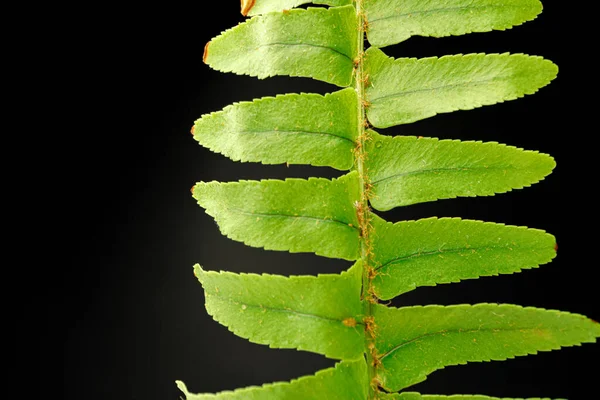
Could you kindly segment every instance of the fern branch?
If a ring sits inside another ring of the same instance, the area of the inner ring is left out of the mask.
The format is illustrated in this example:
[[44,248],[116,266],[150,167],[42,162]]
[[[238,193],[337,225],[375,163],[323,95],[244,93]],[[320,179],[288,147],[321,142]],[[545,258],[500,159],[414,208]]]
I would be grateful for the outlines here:
[[365,354],[367,365],[369,388],[368,400],[377,398],[378,388],[377,368],[378,362],[376,350],[376,340],[375,336],[376,328],[373,315],[376,298],[373,293],[372,281],[373,277],[373,269],[371,265],[371,242],[370,238],[371,230],[369,204],[369,193],[370,183],[367,173],[365,162],[367,156],[366,145],[369,140],[369,132],[366,128],[367,124],[364,63],[365,22],[363,0],[356,0],[357,26],[357,41],[358,57],[355,61],[355,73],[354,77],[355,89],[357,94],[358,120],[357,126],[358,130],[357,143],[355,151],[355,164],[359,176],[360,198],[356,208],[358,218],[360,235],[360,258],[363,270],[363,281],[361,299],[364,304],[366,347],[369,351]]
[[[268,164],[287,163],[327,166],[351,172],[332,180],[322,178],[198,183],[191,191],[198,202],[216,221],[223,235],[251,246],[280,251],[311,252],[321,256],[357,261],[343,274],[295,277],[207,272],[196,266],[196,274],[205,290],[206,309],[213,318],[240,337],[275,348],[293,348],[343,360],[337,366],[297,380],[219,393],[193,395],[179,382],[188,399],[216,399],[358,399],[442,400],[446,397],[395,392],[424,380],[432,371],[463,363],[506,359],[595,341],[600,335],[600,325],[580,315],[549,310],[490,304],[393,308],[379,303],[416,288],[505,273],[513,273],[549,262],[556,255],[555,237],[540,230],[449,218],[387,223],[370,209],[381,210],[459,196],[485,196],[525,187],[542,180],[556,166],[551,156],[495,143],[468,142],[409,137],[386,138],[369,129],[410,123],[444,113],[490,105],[530,95],[556,78],[557,66],[541,57],[519,54],[470,54],[418,59],[389,57],[378,48],[416,35],[443,36],[510,28],[533,18],[542,10],[539,0],[312,0],[333,7],[286,10],[311,0],[241,0],[243,15],[258,15],[214,38],[205,48],[203,60],[214,69],[263,78],[278,75],[309,77],[346,88],[327,95],[291,94],[238,103],[198,119],[191,131],[200,144],[235,160]],[[485,400],[493,398],[460,396],[456,400]],[[373,46],[365,51],[366,37]]]

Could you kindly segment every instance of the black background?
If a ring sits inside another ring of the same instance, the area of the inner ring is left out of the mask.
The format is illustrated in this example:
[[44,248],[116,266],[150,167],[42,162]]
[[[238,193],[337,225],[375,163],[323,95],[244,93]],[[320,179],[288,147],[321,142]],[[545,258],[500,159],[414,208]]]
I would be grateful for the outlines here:
[[[85,34],[87,47],[75,51],[70,80],[75,86],[69,111],[78,134],[62,138],[67,151],[55,161],[64,168],[60,219],[69,223],[69,234],[59,238],[65,249],[61,280],[48,290],[62,289],[62,302],[46,314],[49,334],[43,339],[43,362],[63,358],[63,376],[53,380],[52,386],[61,381],[64,399],[177,399],[176,378],[185,381],[192,392],[211,392],[290,379],[333,365],[334,361],[310,353],[270,349],[236,337],[205,314],[202,289],[192,274],[193,263],[201,263],[205,269],[290,274],[340,272],[351,264],[310,255],[269,252],[244,246],[220,235],[217,226],[192,199],[189,190],[196,181],[322,176],[337,176],[341,173],[325,168],[270,166],[237,163],[200,147],[188,132],[194,120],[233,102],[289,92],[328,92],[337,88],[307,79],[279,77],[266,80],[215,72],[201,62],[205,42],[243,20],[236,1],[211,6],[213,11],[176,4],[144,5],[136,9],[103,10],[91,26],[83,19],[70,35]],[[559,78],[531,97],[475,110],[441,115],[403,127],[389,128],[384,133],[473,140],[495,141],[552,154],[559,164],[552,175],[530,188],[486,198],[446,200],[383,213],[383,218],[393,221],[438,215],[476,219],[540,228],[556,235],[559,246],[558,257],[550,264],[518,274],[419,289],[397,299],[393,305],[493,302],[518,304],[575,312],[600,320],[596,288],[595,237],[595,216],[593,152],[582,142],[596,132],[577,100],[588,88],[568,30],[577,27],[556,2],[548,3],[539,19],[511,30],[439,39],[415,38],[384,50],[388,55],[419,57],[459,53],[523,53],[541,55],[559,64]],[[511,397],[553,396],[578,400],[597,396],[597,372],[584,364],[597,365],[600,345],[586,345],[502,362],[474,363],[434,372],[427,381],[412,388],[425,393],[467,393]],[[41,374],[43,382],[59,372],[49,364]]]

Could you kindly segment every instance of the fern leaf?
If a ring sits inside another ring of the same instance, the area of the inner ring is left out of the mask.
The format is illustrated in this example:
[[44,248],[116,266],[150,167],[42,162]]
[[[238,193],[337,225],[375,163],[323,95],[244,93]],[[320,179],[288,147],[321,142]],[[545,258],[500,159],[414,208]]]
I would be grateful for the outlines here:
[[354,171],[337,179],[331,180],[322,178],[249,181],[222,183],[218,182],[198,183],[193,189],[193,196],[209,215],[213,216],[218,224],[222,233],[228,237],[254,247],[263,247],[268,250],[286,250],[292,252],[312,252],[326,257],[356,260],[359,254],[359,233],[357,215],[353,204],[359,200],[358,174]]
[[529,56],[521,54],[474,54],[445,56],[440,58],[434,57],[420,59],[410,58],[393,59],[387,56],[379,49],[372,47],[366,51],[365,66],[370,82],[366,90],[367,99],[370,105],[367,110],[367,117],[374,126],[382,128],[400,124],[406,124],[442,113],[476,108],[522,97],[527,94],[532,94],[555,78],[559,70],[554,63],[537,56]]
[[300,77],[309,77],[341,86],[347,86],[352,82],[353,62],[357,55],[356,27],[357,23],[354,6],[330,8],[295,9],[285,13],[270,13],[255,17],[224,32],[205,45],[203,60],[211,67],[220,71],[255,76],[261,79],[277,75],[286,75]]
[[[312,0],[331,7],[292,9],[311,0],[241,0],[241,14],[255,16],[213,39],[204,49],[203,61],[216,70],[265,78],[278,75],[313,78],[342,87],[355,86],[329,94],[289,94],[237,103],[197,119],[191,133],[201,145],[238,161],[271,164],[285,163],[332,167],[349,173],[333,180],[321,178],[199,183],[191,190],[196,200],[214,218],[222,233],[231,239],[269,250],[312,253],[356,262],[340,275],[290,276],[206,272],[197,264],[194,272],[204,288],[207,313],[233,333],[252,342],[276,348],[304,350],[342,361],[336,366],[293,381],[212,394],[190,394],[182,382],[177,383],[188,399],[429,400],[501,400],[490,397],[467,395],[447,396],[394,393],[425,380],[428,374],[451,365],[505,359],[596,341],[600,334],[600,324],[579,314],[512,305],[489,304],[392,308],[379,303],[419,287],[516,272],[550,262],[556,255],[555,237],[540,230],[455,218],[436,218],[388,223],[370,211],[379,210],[462,196],[488,196],[526,187],[543,179],[556,167],[552,156],[497,143],[382,136],[369,129],[410,123],[442,113],[472,109],[516,99],[536,92],[557,77],[558,66],[541,57],[522,54],[463,54],[419,59],[387,57],[378,47],[403,41],[413,35],[437,37],[507,29],[535,18],[543,8],[538,0]],[[365,52],[365,32],[372,46]]]
[[290,94],[259,99],[252,102],[244,102],[228,106],[221,111],[205,115],[196,121],[193,128],[194,137],[199,143],[213,151],[221,153],[236,161],[261,162],[265,164],[310,164],[316,166],[329,166],[342,170],[349,170],[354,163],[353,153],[357,132],[357,96],[353,89],[348,88],[323,96],[316,94]]
[[423,395],[419,393],[415,392],[405,392],[401,393],[386,394],[381,398],[384,400],[552,400],[549,398],[531,398],[525,399],[505,398],[501,398],[493,397],[482,395],[452,395],[448,396],[444,395]]
[[446,366],[462,364],[466,362],[500,360],[557,349],[561,347],[594,342],[600,335],[600,324],[578,314],[511,305],[478,304],[473,305],[409,307],[397,309],[377,305],[375,312],[378,329],[377,349],[382,366],[380,376],[383,387],[389,391],[397,391],[425,380],[428,374]]
[[372,190],[371,205],[378,210],[385,211],[396,207],[437,200],[460,197],[488,196],[526,187],[541,180],[551,172],[556,165],[554,159],[548,155],[492,142],[482,142],[450,140],[441,140],[434,138],[421,138],[406,136],[390,137],[374,134],[368,148],[369,156],[365,163],[373,186]]
[[367,34],[370,43],[375,46],[380,47],[396,44],[416,35],[439,37],[454,35],[461,35],[473,32],[485,32],[493,30],[504,30],[534,19],[542,10],[542,4],[537,0],[447,0],[439,1],[407,0],[367,0],[364,5],[369,28]]
[[377,274],[373,281],[374,292],[380,299],[387,300],[421,286],[435,286],[436,284],[457,282],[461,280],[501,274],[509,274],[550,262],[556,255],[556,242],[554,236],[536,229],[453,218],[430,218],[417,221],[399,222],[394,224],[386,222],[375,216],[373,220],[374,233],[373,238],[373,251]]
[[251,16],[256,15],[263,14],[267,12],[288,10],[303,4],[311,3],[316,4],[322,4],[332,6],[340,6],[352,4],[352,0],[241,0],[241,10],[242,14]]
[[368,385],[367,380],[367,368],[364,360],[344,361],[337,363],[335,367],[322,370],[311,376],[307,376],[288,382],[281,382],[263,385],[262,387],[253,386],[233,391],[227,391],[216,394],[191,394],[183,382],[177,381],[177,386],[185,395],[187,400],[319,400],[337,400],[360,399],[366,398]]
[[236,274],[227,272],[206,272],[197,264],[194,271],[205,291],[206,309],[213,318],[238,336],[245,338],[254,343],[266,344],[273,348],[290,348],[318,353],[334,359],[355,359],[361,357],[364,351],[364,325],[362,321],[362,305],[360,301],[361,285],[361,265],[356,265],[346,272],[337,275],[299,276],[286,277],[277,275]]

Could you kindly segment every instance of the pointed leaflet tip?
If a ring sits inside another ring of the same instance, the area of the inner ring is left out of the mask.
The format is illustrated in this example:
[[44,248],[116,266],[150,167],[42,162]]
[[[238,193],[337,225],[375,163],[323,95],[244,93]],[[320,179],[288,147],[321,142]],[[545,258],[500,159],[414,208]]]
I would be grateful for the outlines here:
[[194,276],[198,279],[200,279],[200,276],[205,272],[199,264],[195,264],[193,268],[194,274]]
[[190,395],[186,386],[183,381],[176,380],[175,382],[178,389],[182,392],[183,392],[186,397]]
[[255,4],[255,0],[241,0],[241,14],[246,17],[254,5]]
[[202,59],[205,64],[207,64],[208,51],[211,41],[210,41],[208,42],[207,42],[204,48],[203,57]]

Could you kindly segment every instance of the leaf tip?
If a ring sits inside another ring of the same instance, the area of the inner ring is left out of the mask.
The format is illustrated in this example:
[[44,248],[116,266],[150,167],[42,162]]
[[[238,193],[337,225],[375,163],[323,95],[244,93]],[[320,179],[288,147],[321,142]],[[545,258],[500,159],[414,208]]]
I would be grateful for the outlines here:
[[186,397],[190,394],[189,393],[188,390],[186,386],[182,381],[176,380],[175,383],[178,389],[182,392],[183,392]]
[[192,194],[193,196],[194,192],[194,191],[196,187],[196,185],[193,185],[190,190],[190,191]]
[[558,245],[555,241],[554,248],[555,252],[558,252]]
[[241,13],[243,16],[247,16],[250,11],[255,4],[255,0],[241,0]]
[[199,264],[195,264],[193,268],[194,272],[194,276],[199,280],[204,271],[200,265]]
[[209,42],[207,42],[204,48],[203,57],[202,59],[205,64],[207,63],[208,52],[209,46],[211,42],[210,40]]
[[190,132],[193,136],[195,133],[195,125],[193,125],[190,130]]

